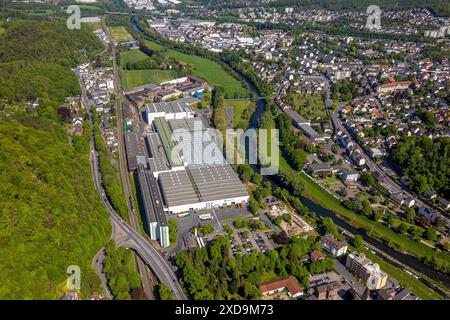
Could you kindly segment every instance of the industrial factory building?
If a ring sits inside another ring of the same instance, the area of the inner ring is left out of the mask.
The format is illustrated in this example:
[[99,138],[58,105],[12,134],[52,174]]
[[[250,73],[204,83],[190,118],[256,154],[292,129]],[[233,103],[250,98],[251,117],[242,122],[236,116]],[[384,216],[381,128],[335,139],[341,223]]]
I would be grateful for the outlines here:
[[[234,205],[248,202],[249,196],[247,190],[231,167],[224,158],[220,147],[215,144],[217,138],[214,132],[210,132],[208,124],[197,118],[188,118],[167,120],[163,117],[157,117],[153,119],[154,132],[146,135],[145,144],[148,157],[148,166],[153,176],[157,179],[164,205],[164,210],[170,213],[178,213],[193,210],[200,210],[215,207]],[[206,152],[207,148],[212,152]]]
[[169,246],[169,231],[166,214],[174,214],[194,210],[199,210],[247,203],[249,199],[248,191],[237,175],[223,156],[221,146],[217,146],[218,136],[202,119],[194,118],[194,113],[191,107],[185,103],[180,102],[147,104],[145,108],[147,121],[152,125],[153,132],[140,135],[129,134],[126,139],[128,158],[130,170],[137,167],[136,175],[144,223],[151,239],[158,240],[163,247]]
[[233,205],[248,202],[249,196],[247,190],[239,179],[237,175],[232,169],[230,165],[215,165],[209,166],[187,166],[185,170],[181,170],[159,173],[159,182],[166,209],[169,213],[176,213],[185,212],[191,210],[198,210],[215,207]]
[[145,109],[146,121],[151,125],[156,118],[161,117],[167,120],[176,119],[193,118],[195,113],[191,106],[186,103],[182,102],[162,102],[158,103],[151,103],[145,105]]

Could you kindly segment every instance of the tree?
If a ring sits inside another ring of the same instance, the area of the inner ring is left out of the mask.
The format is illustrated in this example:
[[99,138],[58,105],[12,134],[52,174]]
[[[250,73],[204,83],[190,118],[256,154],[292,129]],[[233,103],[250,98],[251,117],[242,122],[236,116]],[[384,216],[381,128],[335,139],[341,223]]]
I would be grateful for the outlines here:
[[233,229],[229,226],[228,225],[224,225],[223,228],[224,231],[228,234],[233,234]]
[[175,244],[177,240],[177,236],[178,228],[176,221],[174,218],[170,218],[168,219],[169,231],[169,237],[171,244]]
[[251,177],[251,182],[259,186],[261,186],[262,182],[262,178],[261,175],[256,172],[254,172]]
[[243,289],[244,295],[247,299],[253,300],[258,298],[262,295],[260,290],[253,284],[252,284],[249,282],[245,282],[244,285]]
[[354,247],[358,249],[362,248],[363,243],[363,239],[361,235],[355,235],[353,239],[353,243]]
[[366,171],[365,171],[360,175],[360,179],[363,184],[370,187],[375,185],[375,179],[370,172]]
[[413,223],[414,223],[416,216],[416,214],[414,208],[411,207],[407,209],[404,214],[405,214],[405,217],[408,222]]
[[160,285],[159,283],[158,289],[159,295],[161,300],[171,300],[173,299],[171,290],[170,290],[168,286],[162,283]]
[[285,245],[289,243],[289,238],[287,233],[285,233],[287,232],[283,230],[274,238],[275,242],[279,244],[283,244]]
[[378,221],[382,219],[383,215],[383,212],[380,210],[374,210],[372,214],[372,218],[374,221]]
[[249,207],[251,211],[254,215],[258,214],[259,210],[259,205],[257,201],[255,199],[251,198],[250,197],[249,203]]
[[394,222],[395,222],[394,219],[394,215],[392,214],[388,214],[387,218],[387,222],[389,226],[393,226]]
[[282,218],[285,222],[290,223],[291,223],[292,219],[292,215],[290,213],[286,213],[282,215]]
[[69,121],[71,118],[71,114],[70,109],[69,109],[65,107],[60,107],[58,110],[58,114],[61,120],[65,122]]
[[237,171],[240,176],[241,180],[244,182],[249,182],[251,179],[253,175],[253,169],[247,164],[242,164],[238,166],[238,170]]
[[420,240],[420,237],[422,237],[423,233],[421,229],[413,226],[412,226],[408,229],[408,233],[415,239],[418,240]]
[[209,234],[213,232],[214,232],[214,228],[211,224],[207,224],[203,226],[202,229],[202,233],[205,234]]
[[336,236],[338,234],[338,230],[332,219],[328,217],[327,217],[322,220],[322,226],[326,233],[328,233],[332,234]]
[[404,234],[406,234],[408,230],[409,229],[407,224],[405,223],[401,223],[398,227],[398,232]]
[[425,232],[425,238],[431,241],[435,242],[437,241],[437,237],[436,230],[433,228],[432,227],[428,227]]

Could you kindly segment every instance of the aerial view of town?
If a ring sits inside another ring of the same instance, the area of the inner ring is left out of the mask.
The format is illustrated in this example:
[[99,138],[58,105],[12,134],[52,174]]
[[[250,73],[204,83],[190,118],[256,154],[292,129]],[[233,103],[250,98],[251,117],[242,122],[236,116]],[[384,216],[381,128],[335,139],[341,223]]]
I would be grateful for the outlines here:
[[378,300],[450,300],[450,2],[442,0],[417,1],[211,0],[15,0],[0,4],[0,300],[255,300],[269,304],[284,300]]

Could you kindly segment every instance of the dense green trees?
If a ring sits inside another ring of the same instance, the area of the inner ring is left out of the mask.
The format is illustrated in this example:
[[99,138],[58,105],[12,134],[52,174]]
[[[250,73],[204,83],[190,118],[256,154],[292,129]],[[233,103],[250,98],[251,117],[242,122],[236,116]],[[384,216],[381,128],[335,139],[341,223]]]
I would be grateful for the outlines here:
[[[81,269],[82,298],[95,291],[100,292],[99,281],[91,267],[92,258],[108,239],[110,228],[106,212],[94,188],[89,161],[89,129],[87,125],[83,136],[73,138],[72,145],[68,143],[66,128],[61,124],[56,110],[66,97],[79,93],[76,77],[69,69],[85,59],[102,45],[88,29],[69,31],[62,20],[25,20],[14,19],[2,25],[6,32],[0,38],[0,236],[0,286],[0,298],[19,299],[54,299],[59,297],[67,277],[66,270],[69,265],[78,265]],[[26,101],[39,98],[39,104],[35,112],[27,110]]]
[[355,84],[352,82],[348,80],[344,80],[333,83],[332,90],[332,98],[337,101],[349,101],[356,97],[357,92],[357,88]]
[[93,107],[92,109],[94,128],[94,135],[95,149],[98,154],[99,164],[99,169],[102,179],[102,184],[108,199],[114,208],[124,219],[128,219],[128,210],[124,194],[120,182],[117,165],[113,165],[109,152],[99,127],[99,119]]
[[177,253],[175,257],[175,262],[181,271],[182,277],[181,281],[189,296],[195,300],[210,299],[257,299],[261,297],[261,293],[257,286],[263,282],[263,276],[268,274],[275,278],[290,275],[295,276],[304,287],[307,283],[308,274],[326,271],[332,269],[332,260],[328,258],[317,262],[301,262],[302,256],[312,251],[318,240],[314,237],[303,239],[294,237],[278,250],[272,250],[264,254],[255,252],[234,257],[230,256],[230,243],[228,237],[218,237],[208,248],[198,248],[188,251]]
[[363,244],[363,239],[361,235],[355,235],[353,239],[353,246],[357,249],[361,249]]
[[411,178],[412,182],[411,188],[415,191],[422,194],[428,190],[434,190],[438,192],[446,198],[450,198],[450,139],[445,137],[434,139],[430,139],[424,136],[418,137],[413,136],[411,137],[403,137],[392,153],[392,158],[396,163],[400,165],[403,174]]
[[213,109],[213,117],[214,125],[222,134],[224,136],[226,132],[226,117],[224,105],[224,92],[222,88],[214,88],[212,92],[212,96],[211,105]]
[[174,218],[170,218],[169,220],[168,218],[169,232],[169,237],[171,244],[172,245],[174,245],[176,243],[177,239],[178,227],[175,219]]
[[166,285],[162,283],[158,285],[158,292],[161,300],[172,300],[173,298],[172,293],[170,290],[170,288]]
[[304,141],[300,135],[292,134],[292,121],[290,117],[285,113],[280,113],[276,118],[276,125],[279,130],[280,142],[280,146],[282,149],[283,154],[290,164],[292,164],[294,169],[298,170],[302,170],[307,156],[307,152],[305,151],[306,141]]
[[133,259],[132,253],[128,250],[124,248],[115,248],[115,241],[110,241],[105,248],[105,258],[103,264],[103,270],[108,281],[108,285],[115,299],[124,300],[131,299],[130,293],[132,289],[139,288],[141,285],[141,279],[139,273],[134,270]]
[[93,57],[103,49],[103,45],[91,31],[88,27],[77,30],[72,30],[68,29],[64,21],[58,19],[52,20],[21,20],[14,19],[2,25],[7,31],[2,37],[2,45],[0,48],[0,58],[2,62],[19,61],[38,61],[41,63],[54,63],[66,67],[72,67],[80,62]]

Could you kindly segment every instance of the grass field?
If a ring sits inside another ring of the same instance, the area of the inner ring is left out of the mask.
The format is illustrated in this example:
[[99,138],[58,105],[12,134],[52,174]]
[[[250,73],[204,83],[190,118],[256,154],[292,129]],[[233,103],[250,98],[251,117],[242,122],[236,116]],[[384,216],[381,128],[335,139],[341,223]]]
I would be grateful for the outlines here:
[[125,90],[138,86],[149,83],[153,83],[158,84],[162,82],[174,79],[176,75],[175,71],[164,70],[150,69],[145,69],[143,70],[123,70],[122,75],[124,83]]
[[24,10],[26,13],[35,16],[47,16],[52,14],[56,11],[49,9],[39,9],[35,10]]
[[291,168],[284,158],[280,156],[280,168],[291,174],[304,183],[305,187],[303,194],[304,196],[324,208],[334,212],[345,219],[349,223],[358,228],[362,228],[369,230],[386,239],[389,239],[402,247],[396,250],[402,249],[417,257],[429,257],[433,255],[450,263],[450,256],[446,254],[436,252],[429,247],[421,243],[411,240],[407,235],[395,233],[394,231],[378,222],[371,220],[365,216],[357,214],[343,207],[338,200],[320,187],[302,172],[298,172]]
[[[220,65],[213,61],[198,56],[185,54],[174,50],[169,50],[165,53],[168,57],[172,57],[183,63],[192,65],[194,69],[193,74],[205,80],[210,84],[214,86],[220,86],[224,88],[226,97],[230,98],[237,97],[247,97],[247,91],[240,82],[227,73]],[[157,50],[165,49],[162,46],[151,41],[145,40],[146,45],[150,48]]]
[[122,68],[128,63],[132,63],[144,60],[148,58],[146,54],[141,51],[137,49],[133,49],[135,50],[130,50],[125,52],[121,52],[120,55],[120,65]]
[[90,28],[94,31],[98,29],[102,29],[102,25],[101,22],[91,22],[87,23],[83,23],[81,27],[86,26]]
[[108,27],[112,37],[114,41],[118,42],[125,41],[129,41],[133,39],[133,38],[129,32],[122,26],[111,26],[109,27]]
[[94,11],[98,11],[103,9],[99,7],[94,5],[84,4],[82,5],[77,5],[79,6],[81,10]]
[[[247,100],[237,101],[229,101],[225,100],[224,105],[225,107],[229,106],[233,107],[233,125],[235,129],[241,121],[244,125],[245,124],[244,128],[247,128],[248,126],[251,115],[254,111],[256,106],[254,101]],[[247,119],[244,119],[243,114],[245,109],[249,109],[249,111]]]

